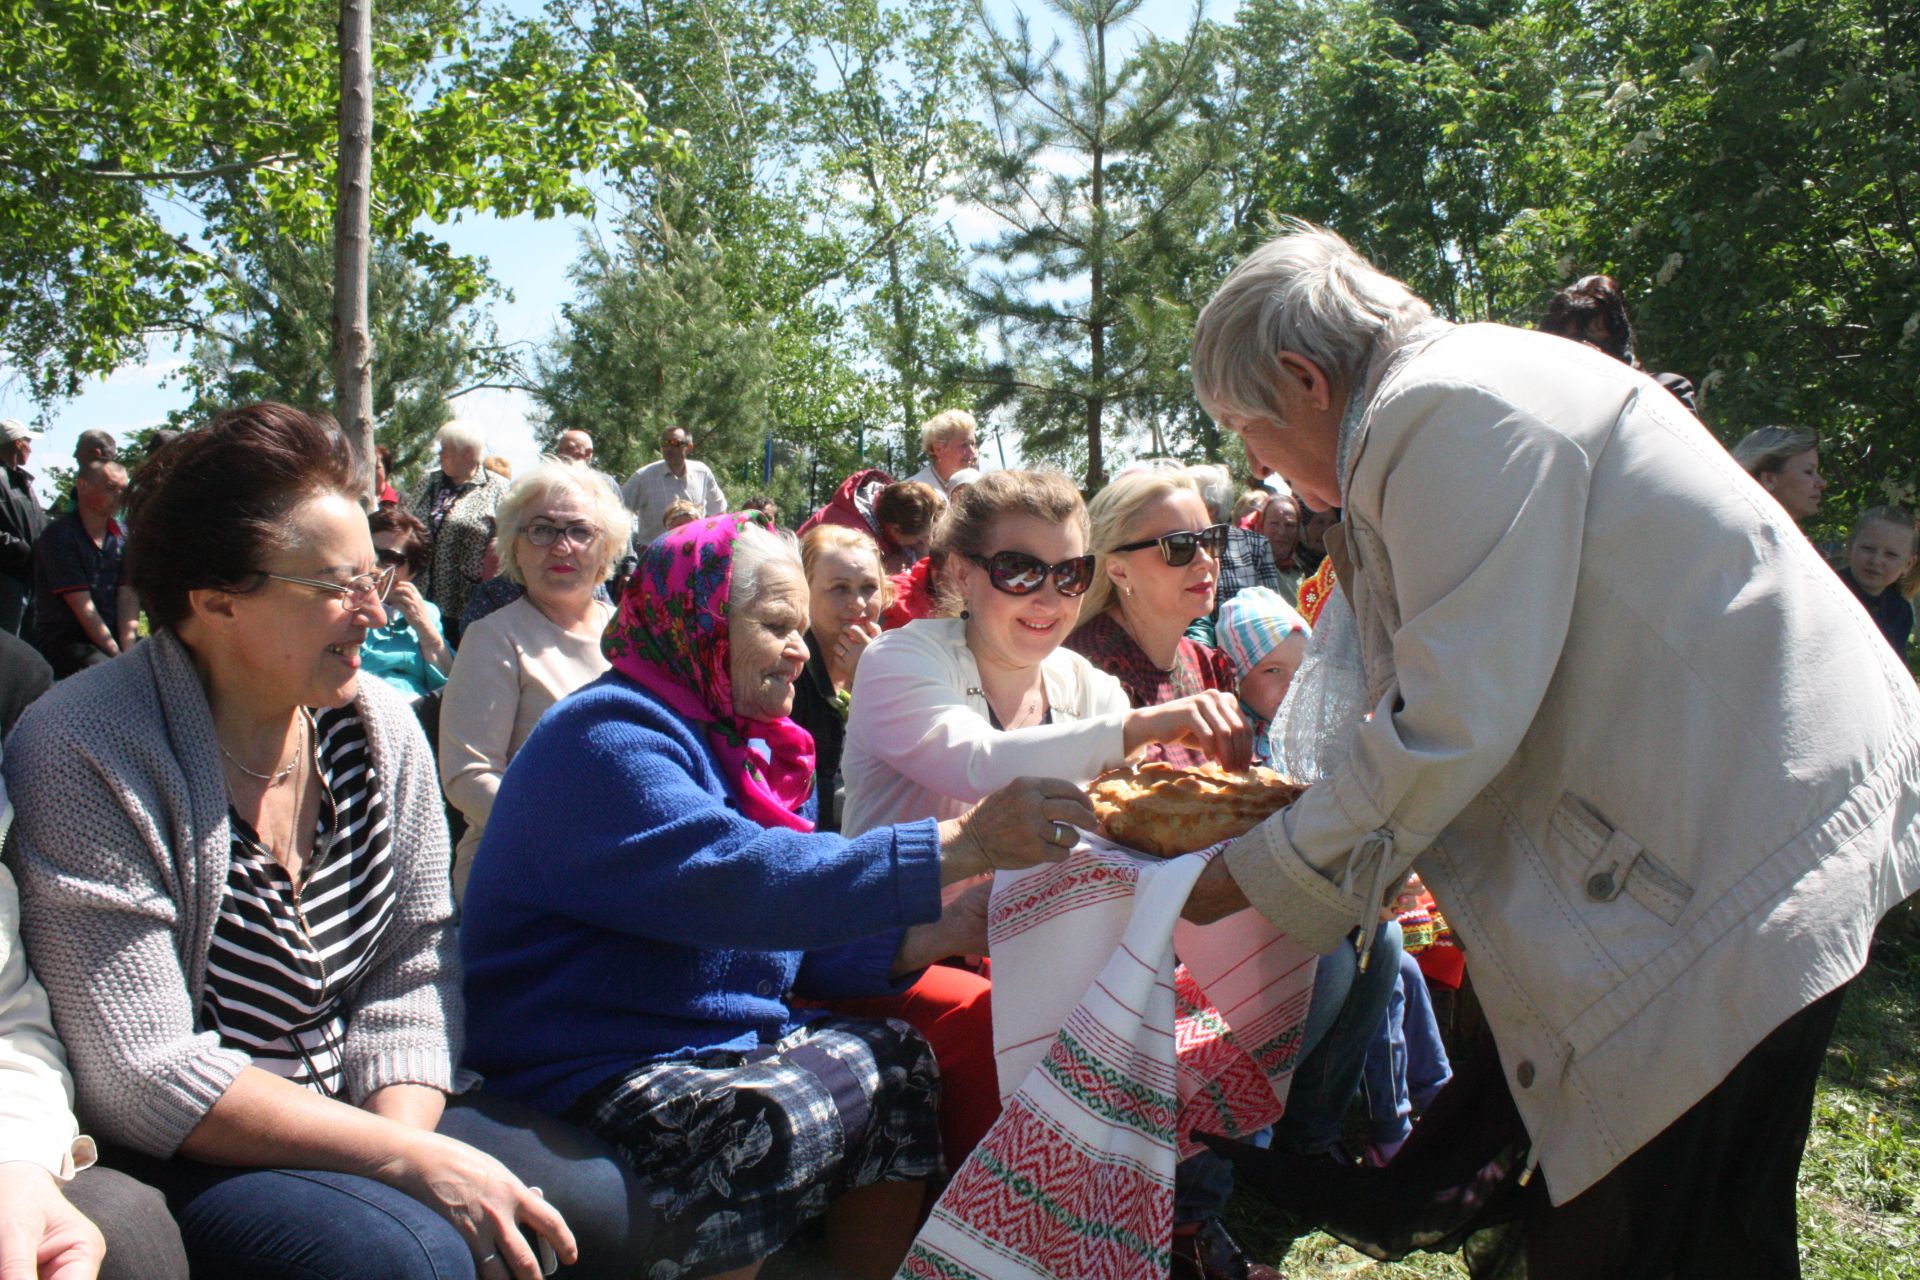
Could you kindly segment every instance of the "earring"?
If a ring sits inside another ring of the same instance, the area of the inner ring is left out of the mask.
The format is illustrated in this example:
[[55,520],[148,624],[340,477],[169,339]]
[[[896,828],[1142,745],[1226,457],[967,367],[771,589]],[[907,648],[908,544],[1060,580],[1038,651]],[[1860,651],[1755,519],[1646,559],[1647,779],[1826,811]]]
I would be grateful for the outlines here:
[[1124,585],[1122,589],[1125,596],[1130,599],[1134,597],[1135,593],[1135,589],[1130,585]]
[[964,607],[960,612],[959,617],[963,620],[969,620],[971,616],[970,610]]

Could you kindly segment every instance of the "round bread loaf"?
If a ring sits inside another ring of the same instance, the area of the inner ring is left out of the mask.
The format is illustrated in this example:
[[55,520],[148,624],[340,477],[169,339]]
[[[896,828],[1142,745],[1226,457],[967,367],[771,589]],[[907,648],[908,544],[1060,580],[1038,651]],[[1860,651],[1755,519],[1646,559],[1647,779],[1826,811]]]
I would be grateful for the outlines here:
[[1096,778],[1087,792],[1111,839],[1145,853],[1165,858],[1196,851],[1245,833],[1274,813],[1292,803],[1307,787],[1263,766],[1241,771],[1229,771],[1211,763],[1194,769],[1162,763],[1146,763],[1110,770]]

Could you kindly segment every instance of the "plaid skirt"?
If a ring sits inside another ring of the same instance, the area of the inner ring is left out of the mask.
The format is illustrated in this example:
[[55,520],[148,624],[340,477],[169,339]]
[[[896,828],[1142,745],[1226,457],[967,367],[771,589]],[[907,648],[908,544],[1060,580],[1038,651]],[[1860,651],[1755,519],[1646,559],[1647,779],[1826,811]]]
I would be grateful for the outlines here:
[[798,1030],[770,1049],[754,1053],[717,1053],[686,1061],[649,1063],[592,1090],[570,1108],[567,1117],[613,1144],[646,1187],[659,1220],[647,1280],[671,1280],[728,1271],[767,1257],[839,1195],[871,1184],[926,1179],[941,1170],[937,1070],[931,1049],[916,1031],[900,1021],[826,1017]]

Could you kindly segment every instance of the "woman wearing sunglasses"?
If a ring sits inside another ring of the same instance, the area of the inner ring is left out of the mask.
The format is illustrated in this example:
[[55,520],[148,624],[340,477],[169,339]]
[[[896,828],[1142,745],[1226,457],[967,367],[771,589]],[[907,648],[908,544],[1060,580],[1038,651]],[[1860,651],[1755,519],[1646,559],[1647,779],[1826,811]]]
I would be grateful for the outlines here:
[[1143,709],[1193,697],[1211,715],[1216,743],[1168,742],[1150,749],[1149,757],[1183,765],[1198,764],[1209,754],[1236,768],[1246,765],[1251,748],[1251,731],[1238,707],[1231,665],[1220,652],[1185,635],[1189,625],[1212,612],[1226,526],[1215,524],[1191,479],[1180,472],[1140,471],[1122,475],[1094,497],[1089,512],[1098,567],[1081,608],[1080,625],[1067,644],[1121,684],[1133,706]]
[[[912,621],[870,644],[854,676],[842,770],[847,787],[842,830],[853,836],[894,822],[956,818],[992,792],[1023,777],[1052,777],[1082,785],[1146,744],[1182,740],[1231,751],[1222,716],[1194,699],[1133,711],[1120,685],[1062,646],[1080,614],[1082,597],[1093,581],[1094,559],[1086,550],[1087,511],[1074,485],[1058,472],[1003,471],[987,474],[954,500],[934,532],[943,616]],[[950,971],[932,974],[945,982],[943,1014],[929,1025],[917,1009],[864,1006],[861,1013],[905,1017],[928,1034],[942,1070],[942,1123],[950,1166],[955,1168],[999,1112],[990,1018],[985,998],[964,999]],[[958,1007],[970,1015],[950,1026],[944,1010]],[[982,990],[986,979],[960,974]]]
[[363,672],[384,680],[415,700],[444,686],[453,664],[453,652],[444,637],[440,608],[420,592],[415,582],[431,559],[425,526],[416,516],[396,506],[384,505],[368,517],[378,570],[395,575],[386,601],[387,625],[371,630],[361,648]]
[[[271,403],[230,410],[150,457],[134,480],[128,570],[154,625],[151,642],[60,684],[25,712],[6,743],[6,790],[18,807],[7,853],[20,882],[27,957],[45,986],[73,1074],[78,1115],[107,1163],[160,1190],[179,1224],[193,1273],[198,1277],[534,1280],[539,1238],[561,1257],[617,1276],[645,1218],[641,1193],[587,1135],[470,1093],[455,1100],[464,1018],[447,875],[448,843],[428,748],[405,700],[382,682],[362,678],[363,641],[383,623],[393,573],[377,565],[345,437],[330,421]],[[592,1149],[599,1164],[562,1156]]]
[[599,641],[614,607],[595,596],[625,548],[629,517],[616,494],[580,463],[548,458],[513,484],[498,507],[498,544],[503,576],[525,588],[526,594],[467,629],[442,699],[439,729],[440,771],[447,798],[468,822],[455,855],[455,896],[463,896],[467,874],[507,766],[543,713],[561,698],[609,669]]

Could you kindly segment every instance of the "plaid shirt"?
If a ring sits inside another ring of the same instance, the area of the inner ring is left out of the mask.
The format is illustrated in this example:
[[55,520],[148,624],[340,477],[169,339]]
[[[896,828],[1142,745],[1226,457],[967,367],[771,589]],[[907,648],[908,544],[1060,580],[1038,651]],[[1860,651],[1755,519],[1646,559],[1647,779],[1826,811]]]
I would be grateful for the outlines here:
[[1216,587],[1216,607],[1213,615],[1218,618],[1219,608],[1241,590],[1254,586],[1264,586],[1287,595],[1292,595],[1275,565],[1270,545],[1262,534],[1230,525],[1224,551],[1220,559]]

